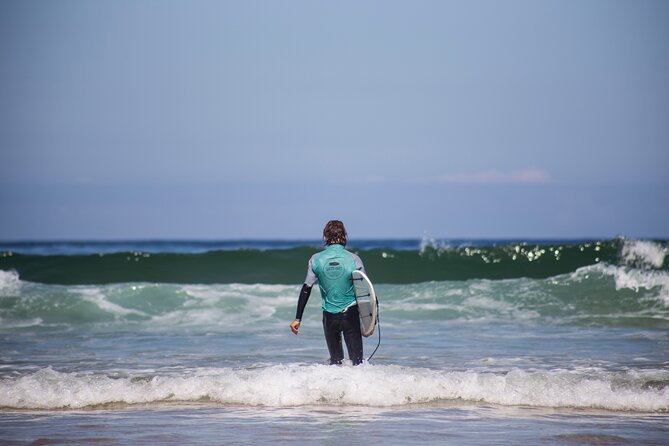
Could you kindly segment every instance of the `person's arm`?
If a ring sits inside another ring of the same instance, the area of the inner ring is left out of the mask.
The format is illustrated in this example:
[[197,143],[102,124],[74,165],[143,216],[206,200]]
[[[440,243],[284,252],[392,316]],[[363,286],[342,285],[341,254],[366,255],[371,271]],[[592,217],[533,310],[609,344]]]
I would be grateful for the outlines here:
[[357,270],[361,270],[362,272],[366,274],[365,268],[363,263],[359,256],[353,253],[351,253],[353,256],[355,264]]
[[295,319],[290,325],[291,329],[294,334],[299,334],[299,327],[301,323],[301,319],[311,293],[312,287],[304,283],[299,296],[296,313]]
[[299,296],[295,320],[290,325],[291,331],[295,334],[299,334],[299,328],[304,310],[306,306],[313,286],[317,281],[317,277],[313,269],[313,262],[315,255],[309,260],[307,274]]

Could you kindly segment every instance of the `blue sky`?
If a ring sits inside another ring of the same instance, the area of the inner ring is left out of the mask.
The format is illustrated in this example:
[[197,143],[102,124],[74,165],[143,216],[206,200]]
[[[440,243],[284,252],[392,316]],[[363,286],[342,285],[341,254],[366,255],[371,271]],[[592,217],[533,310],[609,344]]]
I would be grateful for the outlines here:
[[0,239],[228,238],[316,238],[328,218],[343,218],[352,237],[613,237],[669,237],[669,4],[665,1],[426,1],[406,2],[238,1],[27,1],[0,2],[0,202],[4,216],[0,222]]

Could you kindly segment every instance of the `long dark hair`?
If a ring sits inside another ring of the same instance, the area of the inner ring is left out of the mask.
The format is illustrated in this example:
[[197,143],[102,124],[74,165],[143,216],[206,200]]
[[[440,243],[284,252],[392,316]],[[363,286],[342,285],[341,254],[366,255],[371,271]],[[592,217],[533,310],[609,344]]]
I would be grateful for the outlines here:
[[346,245],[347,239],[347,233],[344,226],[343,222],[336,220],[330,220],[326,225],[323,231],[323,236],[324,240],[327,245],[335,244],[339,244]]

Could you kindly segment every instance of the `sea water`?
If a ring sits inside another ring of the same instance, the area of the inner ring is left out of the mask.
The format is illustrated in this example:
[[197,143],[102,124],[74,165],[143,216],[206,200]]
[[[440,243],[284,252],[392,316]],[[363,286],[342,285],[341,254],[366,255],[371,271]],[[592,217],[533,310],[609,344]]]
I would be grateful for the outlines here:
[[362,444],[669,444],[669,242],[618,238],[613,240],[556,241],[445,241],[421,240],[352,241],[349,248],[361,255],[380,299],[380,327],[364,344],[366,358],[381,344],[372,359],[359,366],[328,366],[321,324],[320,295],[314,288],[298,337],[289,332],[308,257],[321,247],[310,241],[0,243],[0,444],[242,444],[253,443]]

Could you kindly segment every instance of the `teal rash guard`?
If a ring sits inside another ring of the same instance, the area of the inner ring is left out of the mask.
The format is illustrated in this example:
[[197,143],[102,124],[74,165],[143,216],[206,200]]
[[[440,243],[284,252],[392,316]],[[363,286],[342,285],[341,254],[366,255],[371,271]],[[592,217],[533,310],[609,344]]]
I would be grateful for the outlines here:
[[313,255],[309,261],[307,273],[297,310],[296,319],[301,320],[302,314],[311,290],[314,284],[318,282],[322,298],[322,310],[329,313],[339,313],[356,303],[351,274],[354,270],[364,270],[364,266],[359,256],[347,250],[340,244],[331,244],[322,251]]

